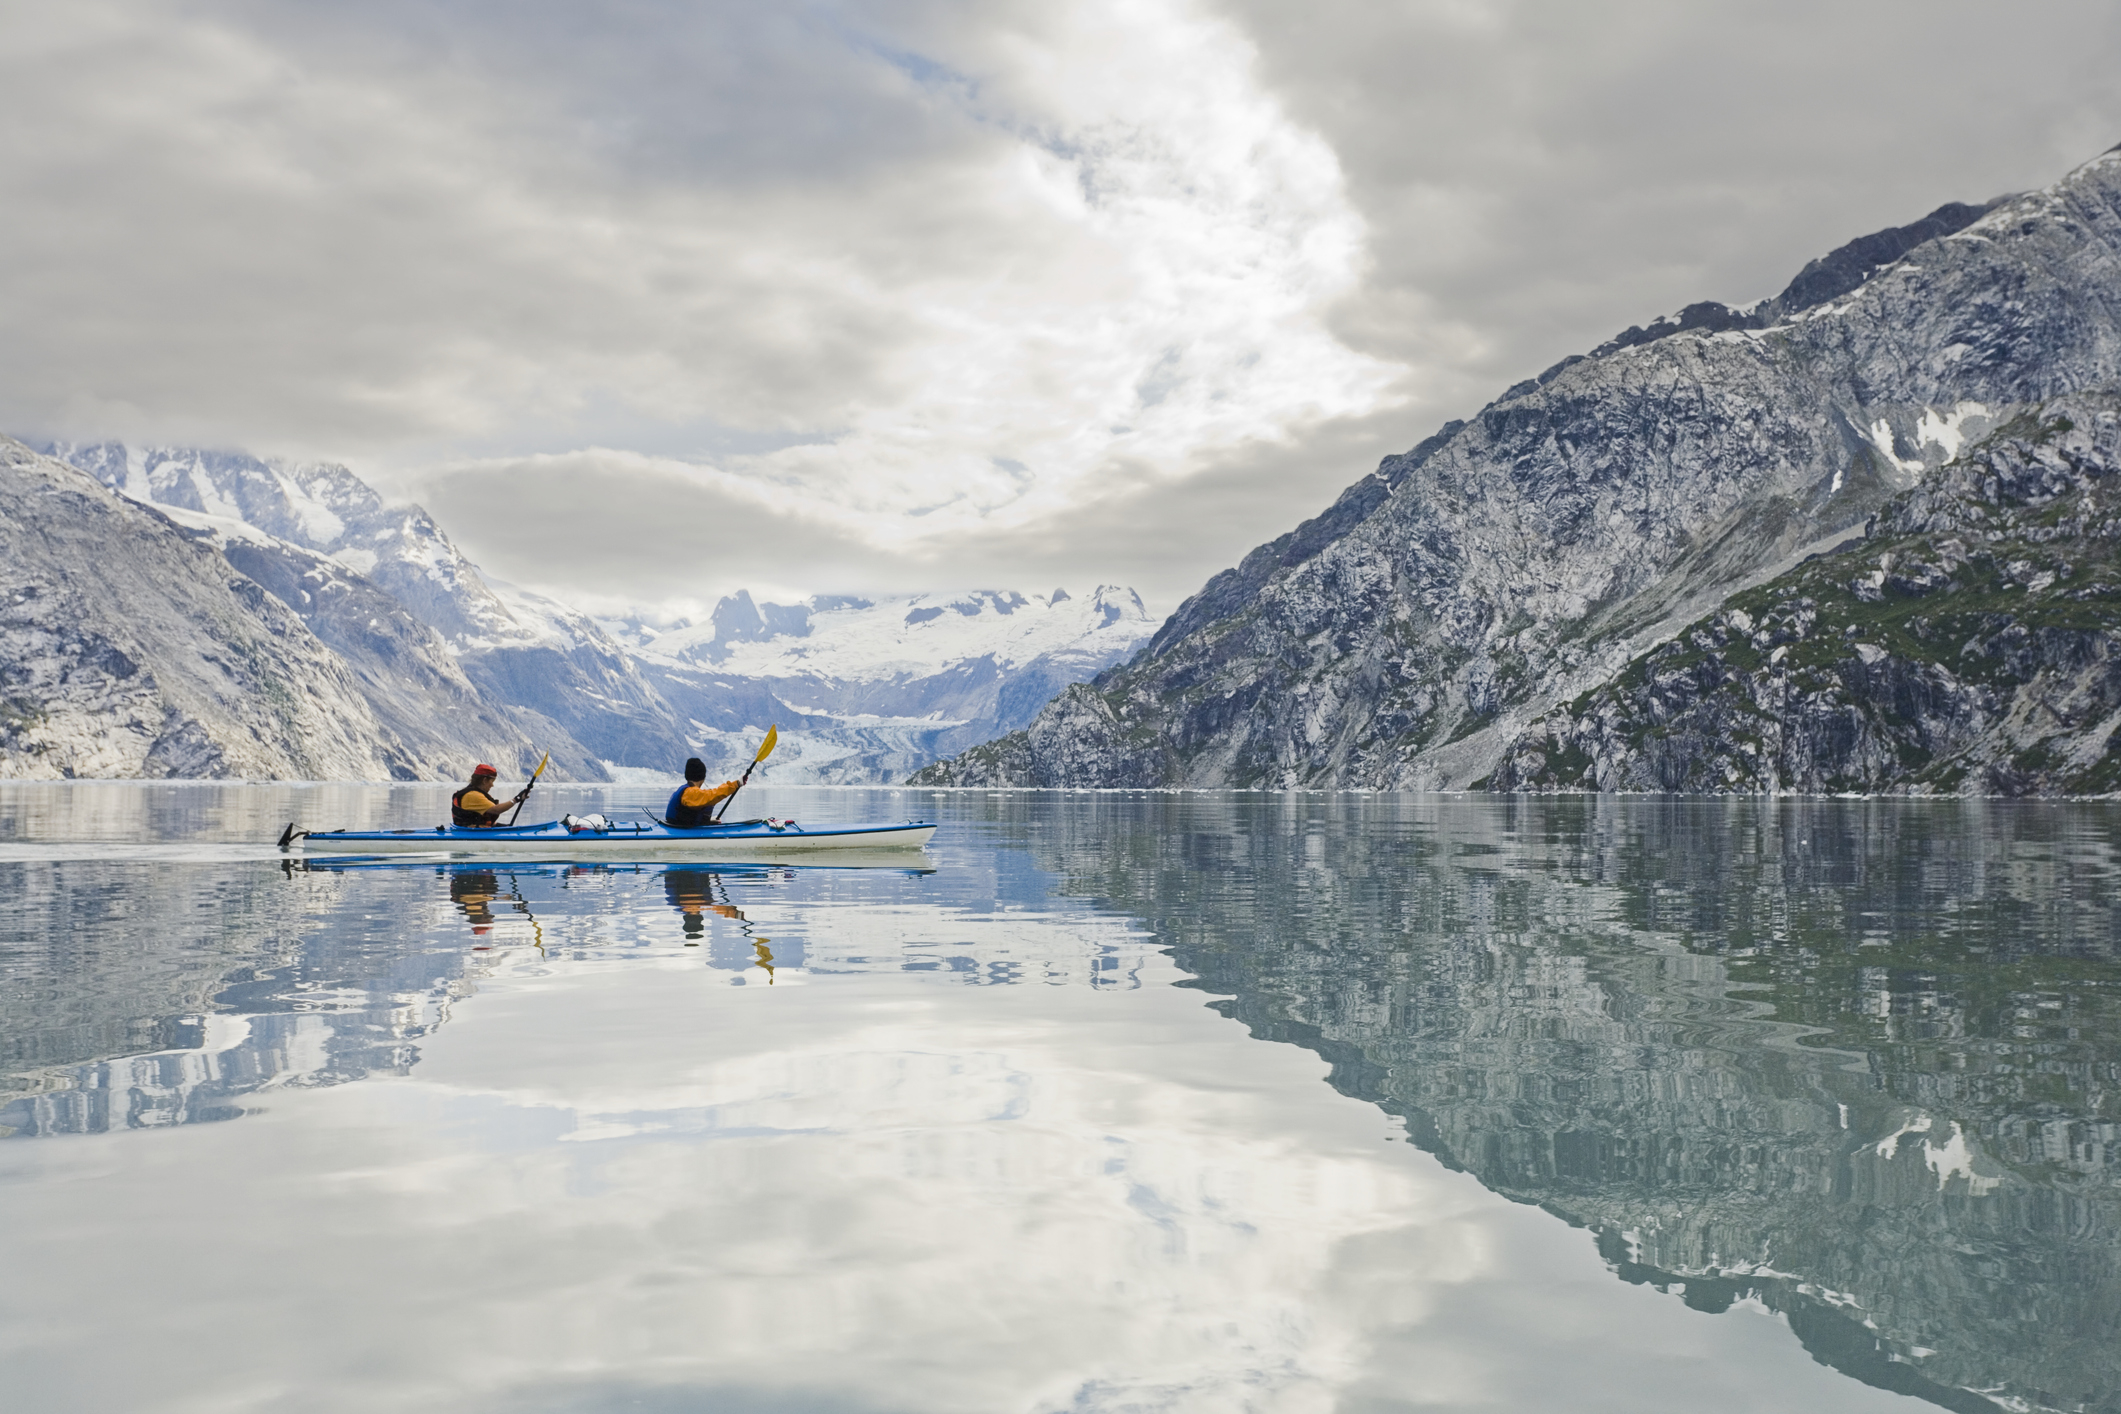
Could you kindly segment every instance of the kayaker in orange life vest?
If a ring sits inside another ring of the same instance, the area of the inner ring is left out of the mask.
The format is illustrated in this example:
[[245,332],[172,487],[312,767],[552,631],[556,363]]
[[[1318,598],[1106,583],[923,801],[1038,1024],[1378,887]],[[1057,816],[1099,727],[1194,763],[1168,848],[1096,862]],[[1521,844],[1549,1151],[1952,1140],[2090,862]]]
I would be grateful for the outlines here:
[[493,766],[481,762],[475,767],[468,785],[454,793],[451,798],[452,823],[459,827],[481,827],[494,825],[503,811],[527,798],[529,787],[506,802],[493,799],[493,788],[497,773]]
[[666,806],[665,820],[673,828],[701,828],[713,822],[712,807],[735,792],[741,787],[738,781],[730,780],[712,788],[705,786],[706,768],[701,758],[693,757],[686,761],[684,769],[686,784],[674,792]]

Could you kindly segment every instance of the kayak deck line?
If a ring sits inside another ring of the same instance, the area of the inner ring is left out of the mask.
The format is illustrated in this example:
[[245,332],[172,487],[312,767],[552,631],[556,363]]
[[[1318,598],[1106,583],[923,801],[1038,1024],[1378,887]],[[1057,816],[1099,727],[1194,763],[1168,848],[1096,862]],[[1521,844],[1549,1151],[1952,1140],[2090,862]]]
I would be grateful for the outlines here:
[[911,821],[877,825],[832,825],[805,827],[791,821],[751,820],[690,829],[571,816],[529,825],[478,827],[438,826],[425,829],[298,831],[291,825],[280,841],[283,849],[326,852],[514,852],[522,849],[588,851],[715,847],[748,853],[800,853],[839,849],[920,849],[938,828],[934,822]]

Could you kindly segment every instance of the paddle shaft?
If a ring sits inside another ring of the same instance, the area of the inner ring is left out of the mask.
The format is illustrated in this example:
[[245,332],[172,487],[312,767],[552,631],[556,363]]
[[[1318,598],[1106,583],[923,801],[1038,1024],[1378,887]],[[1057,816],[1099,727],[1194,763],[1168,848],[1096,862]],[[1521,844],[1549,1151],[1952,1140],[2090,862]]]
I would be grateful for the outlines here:
[[739,779],[738,788],[723,799],[712,818],[714,823],[719,823],[726,814],[730,804],[747,782],[762,757],[754,760]]
[[710,815],[710,823],[719,823],[726,815],[729,804],[747,783],[752,773],[774,750],[778,737],[777,725],[770,725],[757,753],[737,783],[737,789],[722,799],[719,809]]
[[514,810],[504,824],[512,826],[519,815],[530,793],[549,761],[549,751],[544,756],[522,795],[517,801]]

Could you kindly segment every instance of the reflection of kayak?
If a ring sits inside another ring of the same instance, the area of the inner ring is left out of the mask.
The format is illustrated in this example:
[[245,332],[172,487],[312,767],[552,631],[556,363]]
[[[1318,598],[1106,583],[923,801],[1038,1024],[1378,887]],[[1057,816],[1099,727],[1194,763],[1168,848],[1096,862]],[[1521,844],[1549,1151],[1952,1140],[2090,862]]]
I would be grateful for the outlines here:
[[905,848],[845,847],[803,856],[773,856],[737,851],[739,857],[723,860],[712,850],[686,848],[680,852],[646,847],[637,858],[600,849],[593,860],[571,859],[565,846],[555,846],[545,858],[537,851],[507,852],[508,864],[499,867],[494,859],[465,858],[466,850],[433,843],[418,851],[402,850],[384,856],[371,851],[319,851],[319,857],[281,860],[283,867],[291,871],[338,873],[353,870],[431,870],[448,874],[505,867],[512,876],[559,878],[578,873],[653,873],[706,870],[725,881],[763,882],[789,871],[874,870],[917,876],[938,872],[929,855]]
[[896,824],[803,826],[792,822],[752,820],[694,829],[674,829],[665,825],[570,818],[527,825],[474,828],[452,827],[379,831],[288,832],[281,840],[283,848],[366,854],[404,852],[560,857],[578,854],[651,851],[659,856],[680,852],[695,858],[743,857],[844,850],[919,849],[938,828],[932,822],[905,822]]

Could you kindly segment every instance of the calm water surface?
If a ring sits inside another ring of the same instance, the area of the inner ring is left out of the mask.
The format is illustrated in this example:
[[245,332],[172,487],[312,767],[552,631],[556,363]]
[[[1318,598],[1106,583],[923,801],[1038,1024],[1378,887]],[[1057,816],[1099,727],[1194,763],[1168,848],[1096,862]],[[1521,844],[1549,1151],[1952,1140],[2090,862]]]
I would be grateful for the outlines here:
[[[2115,884],[2121,813],[2107,806],[758,791],[754,807],[807,820],[933,815],[945,828],[907,867],[284,862],[267,844],[282,824],[428,824],[445,800],[435,787],[0,785],[0,1402],[23,1411],[1141,1411],[2121,1409],[2121,976]],[[552,812],[643,804],[647,791],[541,790]]]

